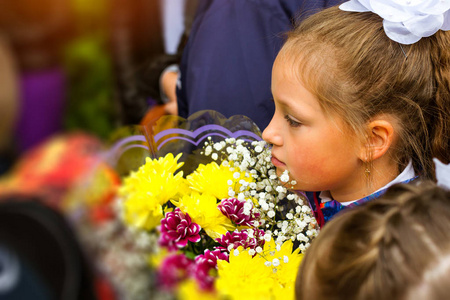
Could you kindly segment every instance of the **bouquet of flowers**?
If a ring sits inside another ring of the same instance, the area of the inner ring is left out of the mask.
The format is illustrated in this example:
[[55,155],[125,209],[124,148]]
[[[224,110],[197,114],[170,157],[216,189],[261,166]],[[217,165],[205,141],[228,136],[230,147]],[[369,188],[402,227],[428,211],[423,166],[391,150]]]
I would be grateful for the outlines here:
[[[293,299],[295,279],[303,252],[318,233],[318,226],[306,198],[300,193],[290,191],[288,187],[295,184],[286,172],[278,174],[271,162],[270,148],[260,137],[260,131],[252,121],[242,115],[227,119],[216,112],[202,111],[185,120],[170,116],[163,117],[151,128],[146,128],[146,139],[134,138],[135,145],[148,147],[153,158],[147,157],[141,166],[124,177],[122,185],[119,190],[119,209],[125,224],[137,234],[136,243],[147,244],[149,264],[155,268],[159,285],[181,298],[225,298],[234,299],[248,298]],[[122,143],[122,151],[120,155],[132,148],[129,143]]]

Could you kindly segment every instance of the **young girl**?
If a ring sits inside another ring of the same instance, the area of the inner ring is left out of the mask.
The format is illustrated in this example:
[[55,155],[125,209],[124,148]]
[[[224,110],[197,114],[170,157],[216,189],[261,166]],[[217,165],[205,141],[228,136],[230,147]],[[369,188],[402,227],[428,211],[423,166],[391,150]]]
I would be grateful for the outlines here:
[[[450,91],[450,32],[441,30],[410,45],[401,44],[387,37],[386,21],[373,12],[349,12],[333,7],[311,16],[290,33],[286,42],[275,60],[272,73],[272,91],[276,109],[271,122],[263,134],[263,138],[272,145],[272,160],[280,175],[285,169],[296,182],[292,189],[307,191],[322,191],[314,194],[314,199],[311,203],[321,226],[342,208],[358,205],[379,196],[392,184],[411,181],[417,178],[434,180],[433,156],[447,164],[450,159],[449,139]],[[444,18],[448,28],[450,20]],[[406,29],[397,31],[405,33]]]
[[447,299],[450,291],[450,191],[427,182],[417,186],[413,184],[399,184],[391,187],[382,198],[351,210],[347,210],[332,220],[314,241],[303,259],[296,281],[296,300],[317,299],[348,299]]

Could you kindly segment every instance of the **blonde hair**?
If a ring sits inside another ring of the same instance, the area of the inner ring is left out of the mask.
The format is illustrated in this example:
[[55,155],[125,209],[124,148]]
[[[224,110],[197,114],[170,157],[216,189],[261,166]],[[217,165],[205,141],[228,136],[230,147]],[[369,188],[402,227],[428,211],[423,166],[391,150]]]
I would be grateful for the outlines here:
[[450,32],[441,31],[412,45],[402,45],[389,39],[384,32],[382,18],[370,12],[358,13],[341,11],[336,7],[332,7],[311,16],[288,34],[288,38],[279,55],[292,59],[292,66],[299,78],[318,98],[325,113],[341,117],[351,130],[364,141],[368,136],[365,125],[372,119],[381,115],[388,115],[396,119],[395,128],[398,138],[391,151],[392,159],[398,162],[399,171],[403,169],[411,158],[415,171],[425,178],[434,179],[434,165],[431,157],[436,157],[447,164],[450,160],[449,136],[450,132]]
[[402,184],[391,187],[384,196],[365,205],[344,211],[327,224],[308,250],[302,263],[296,281],[296,300],[316,299],[347,299],[445,299],[450,293],[450,191],[438,187],[430,181],[417,186]]

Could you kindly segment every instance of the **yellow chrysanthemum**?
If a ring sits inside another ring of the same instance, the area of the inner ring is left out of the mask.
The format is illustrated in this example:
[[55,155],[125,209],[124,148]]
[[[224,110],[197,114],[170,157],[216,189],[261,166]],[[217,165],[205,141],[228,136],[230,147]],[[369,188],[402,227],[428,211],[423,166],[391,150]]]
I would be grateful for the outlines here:
[[296,275],[302,258],[298,249],[292,252],[292,242],[288,239],[277,251],[275,243],[272,241],[265,243],[263,252],[253,257],[248,253],[248,250],[239,249],[239,253],[236,257],[232,251],[229,262],[218,260],[218,277],[216,281],[216,289],[223,295],[233,299],[240,299],[244,298],[253,299],[295,299],[294,289]]
[[[278,299],[294,299],[294,285],[296,277],[303,255],[304,254],[299,254],[300,249],[298,248],[292,252],[293,244],[291,240],[285,241],[277,251],[276,245],[273,239],[270,241],[265,243],[263,251],[260,255],[267,261],[271,262],[272,269],[277,269],[272,274],[273,280],[279,284],[274,284],[274,291],[281,288],[285,293],[289,293],[291,297],[283,298]],[[274,295],[279,296],[279,292],[274,292]]]
[[200,300],[215,300],[220,299],[216,293],[212,291],[206,291],[200,290],[196,282],[192,279],[190,279],[183,281],[179,286],[177,292],[177,299],[184,300],[189,300],[193,299]]
[[230,299],[270,299],[269,295],[270,295],[273,283],[272,274],[272,269],[264,265],[265,261],[262,257],[258,256],[252,257],[247,250],[243,251],[242,247],[238,248],[239,254],[235,257],[234,252],[230,253],[229,262],[222,260],[217,260],[218,272],[218,277],[215,283],[216,289],[222,296],[226,296]]
[[229,167],[222,164],[219,166],[215,161],[206,165],[200,164],[194,172],[187,176],[187,180],[192,190],[196,191],[203,194],[209,194],[214,196],[220,200],[229,197],[228,191],[230,186],[228,182],[231,180],[233,184],[231,186],[236,193],[238,193],[241,186],[238,182],[242,179],[250,183],[253,179],[250,177],[245,177],[245,172],[241,172],[236,169],[233,172]]
[[118,193],[124,198],[124,218],[125,222],[136,227],[149,230],[154,228],[160,221],[163,216],[162,205],[179,194],[179,187],[183,185],[184,177],[182,171],[175,175],[174,174],[184,163],[177,163],[181,153],[175,157],[169,152],[165,157],[153,160],[149,158],[146,159],[146,163],[135,172],[131,173],[128,177],[124,179],[124,183]]
[[218,238],[229,230],[234,230],[235,228],[230,219],[223,215],[217,207],[217,200],[213,195],[193,193],[192,194],[181,197],[179,201],[171,201],[184,213],[188,213],[194,223],[196,223],[201,226],[212,239]]

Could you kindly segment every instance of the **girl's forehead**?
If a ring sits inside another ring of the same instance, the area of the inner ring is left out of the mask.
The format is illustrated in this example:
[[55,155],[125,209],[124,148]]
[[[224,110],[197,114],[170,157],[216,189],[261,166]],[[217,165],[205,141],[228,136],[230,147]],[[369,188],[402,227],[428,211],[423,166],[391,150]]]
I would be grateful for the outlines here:
[[285,77],[283,78],[296,81],[300,81],[301,77],[298,73],[299,73],[298,63],[296,65],[295,60],[292,54],[288,53],[285,51],[280,51],[275,60],[273,67],[273,76],[277,75],[278,76]]
[[274,84],[274,81],[281,80],[288,81],[295,84],[299,84],[311,91],[315,90],[314,81],[309,78],[311,74],[309,66],[303,63],[304,59],[298,56],[302,54],[296,54],[292,51],[289,50],[285,51],[281,50],[276,58],[273,66],[272,77],[272,84]]

